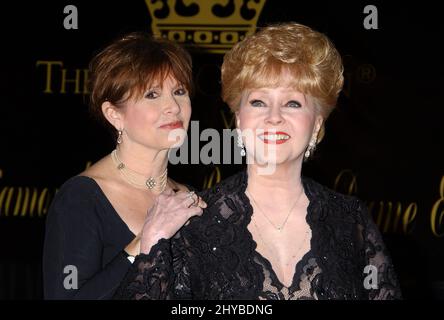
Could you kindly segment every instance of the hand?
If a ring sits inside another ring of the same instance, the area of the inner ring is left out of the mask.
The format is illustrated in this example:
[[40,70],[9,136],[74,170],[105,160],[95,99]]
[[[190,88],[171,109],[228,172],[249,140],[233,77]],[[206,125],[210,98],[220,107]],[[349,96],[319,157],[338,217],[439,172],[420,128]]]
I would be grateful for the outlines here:
[[202,209],[207,207],[205,202],[193,192],[180,191],[175,193],[170,189],[160,194],[154,201],[153,205],[148,211],[142,231],[141,237],[140,252],[148,254],[152,246],[156,244],[161,238],[169,239],[193,216],[199,216],[203,213]]

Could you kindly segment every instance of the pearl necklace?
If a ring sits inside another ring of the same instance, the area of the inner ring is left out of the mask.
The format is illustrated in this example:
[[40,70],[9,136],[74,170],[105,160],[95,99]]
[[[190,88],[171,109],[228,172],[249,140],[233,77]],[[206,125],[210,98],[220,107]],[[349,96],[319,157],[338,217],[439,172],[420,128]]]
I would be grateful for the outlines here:
[[[126,167],[126,166],[119,158],[117,153],[117,149],[112,151],[111,156],[114,163],[124,179],[130,184],[140,189],[144,189],[148,188],[150,190],[154,190],[160,193],[164,191],[166,187],[167,183],[167,167],[161,175],[155,178],[151,177],[147,179],[140,174]],[[140,181],[143,180],[143,182]]]

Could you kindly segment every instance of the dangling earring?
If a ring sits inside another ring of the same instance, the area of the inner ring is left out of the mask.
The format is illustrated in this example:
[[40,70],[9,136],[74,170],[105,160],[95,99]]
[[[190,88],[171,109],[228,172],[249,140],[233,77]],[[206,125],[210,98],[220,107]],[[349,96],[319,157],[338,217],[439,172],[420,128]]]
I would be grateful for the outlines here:
[[312,154],[316,147],[316,142],[311,141],[307,149],[304,154],[304,160],[308,160],[308,159]]
[[118,133],[117,144],[121,144],[122,142],[122,130],[118,130]]
[[237,133],[237,146],[241,149],[240,152],[240,153],[243,158],[246,154],[245,148],[243,144],[241,131],[238,128]]

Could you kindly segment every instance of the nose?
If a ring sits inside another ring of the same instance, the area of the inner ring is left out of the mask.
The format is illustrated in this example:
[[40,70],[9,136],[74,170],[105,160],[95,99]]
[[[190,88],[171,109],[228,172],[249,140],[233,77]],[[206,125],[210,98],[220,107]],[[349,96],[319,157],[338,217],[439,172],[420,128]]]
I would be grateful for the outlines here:
[[171,95],[165,102],[165,108],[164,112],[167,114],[176,114],[180,113],[181,107],[179,103],[176,99],[175,96]]
[[268,109],[270,110],[269,111],[266,118],[265,117],[265,122],[266,124],[275,125],[279,125],[285,122],[284,118],[282,116],[281,111],[279,107],[272,107]]

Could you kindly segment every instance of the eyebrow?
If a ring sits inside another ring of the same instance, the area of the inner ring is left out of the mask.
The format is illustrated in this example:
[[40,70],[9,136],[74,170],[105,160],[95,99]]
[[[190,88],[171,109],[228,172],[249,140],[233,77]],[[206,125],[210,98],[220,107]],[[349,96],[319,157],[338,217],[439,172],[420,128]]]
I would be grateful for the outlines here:
[[[150,86],[145,89],[146,91],[154,89],[161,89],[164,87],[159,84],[155,84]],[[182,88],[186,89],[186,86],[182,83],[178,82],[172,87],[173,89]]]
[[[247,98],[249,99],[252,93],[265,93],[265,94],[269,92],[271,90],[267,88],[261,88],[259,89],[251,89],[247,94]],[[302,95],[305,104],[308,104],[307,98],[305,93],[299,92],[298,93]],[[288,93],[291,91],[295,91],[293,89],[289,88],[289,90],[286,90],[283,92]]]

